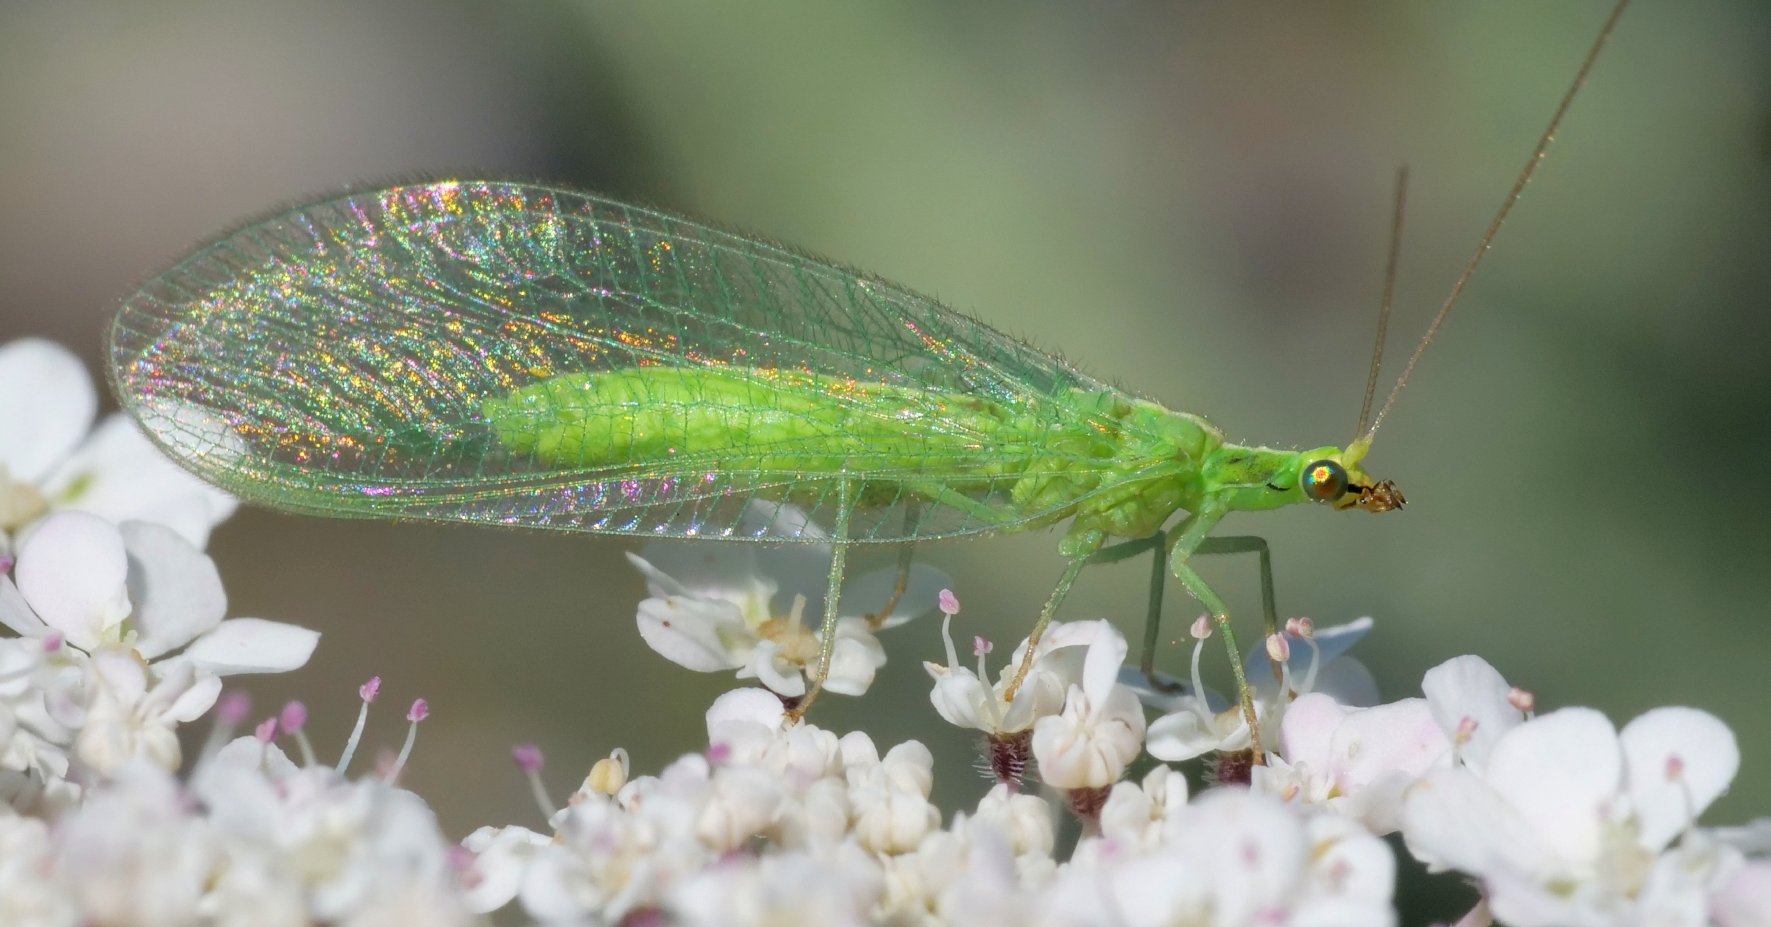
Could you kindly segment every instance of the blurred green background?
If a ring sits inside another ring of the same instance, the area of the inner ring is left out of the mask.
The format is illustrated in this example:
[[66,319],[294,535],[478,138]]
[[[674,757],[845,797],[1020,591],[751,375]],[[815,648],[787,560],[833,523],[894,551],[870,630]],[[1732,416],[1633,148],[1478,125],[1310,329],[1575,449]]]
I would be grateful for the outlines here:
[[[235,218],[348,183],[443,171],[544,176],[741,226],[865,267],[937,296],[1173,407],[1209,414],[1236,440],[1302,447],[1348,440],[1355,420],[1382,271],[1393,169],[1407,162],[1414,181],[1391,354],[1393,372],[1471,250],[1605,15],[1608,2],[1246,4],[678,2],[10,3],[0,6],[0,339],[49,334],[96,362],[109,311],[138,282]],[[1421,672],[1456,653],[1480,652],[1548,707],[1590,703],[1621,722],[1660,703],[1700,705],[1729,721],[1743,740],[1744,773],[1711,821],[1771,811],[1771,717],[1763,667],[1771,646],[1771,382],[1766,353],[1771,297],[1771,6],[1720,2],[1640,4],[1628,14],[1534,186],[1382,433],[1368,467],[1405,488],[1411,507],[1382,518],[1308,510],[1235,517],[1226,528],[1272,539],[1282,610],[1332,624],[1370,613],[1379,629],[1359,650],[1391,698],[1417,693]],[[265,710],[297,694],[312,703],[314,734],[336,751],[354,715],[356,685],[375,672],[387,679],[371,741],[397,746],[402,703],[422,694],[433,704],[407,781],[434,801],[453,836],[480,822],[538,823],[507,749],[532,740],[548,750],[550,787],[564,796],[596,757],[621,744],[644,770],[704,742],[700,709],[733,680],[679,671],[641,646],[632,617],[643,587],[614,542],[453,527],[334,522],[245,511],[213,538],[234,611],[315,625],[326,634],[309,670],[251,684]],[[932,620],[887,635],[892,661],[869,696],[821,703],[820,724],[930,742],[942,766],[948,808],[979,794],[968,737],[933,716],[920,663],[942,653]],[[1018,640],[1060,567],[1052,533],[928,547],[925,558],[952,573],[965,607],[958,632]],[[1064,616],[1115,618],[1134,634],[1146,577],[1142,563],[1088,574]],[[1252,561],[1205,566],[1250,620],[1256,587]],[[1177,631],[1196,610],[1176,593],[1167,611]]]

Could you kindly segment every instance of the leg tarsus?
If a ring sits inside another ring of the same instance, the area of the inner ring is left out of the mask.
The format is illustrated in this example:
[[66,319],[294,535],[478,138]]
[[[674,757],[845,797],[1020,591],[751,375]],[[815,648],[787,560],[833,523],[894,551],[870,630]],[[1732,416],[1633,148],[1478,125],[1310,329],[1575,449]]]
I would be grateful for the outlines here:
[[1071,559],[1042,609],[1033,629],[1028,636],[1026,649],[1023,658],[1003,696],[1005,701],[1012,701],[1029,674],[1037,655],[1039,642],[1057,609],[1069,592],[1083,568],[1090,562],[1087,555]]
[[894,612],[906,591],[911,570],[914,547],[913,543],[906,543],[900,553],[895,584],[892,592],[883,606],[876,611],[865,616],[869,629],[877,632]]

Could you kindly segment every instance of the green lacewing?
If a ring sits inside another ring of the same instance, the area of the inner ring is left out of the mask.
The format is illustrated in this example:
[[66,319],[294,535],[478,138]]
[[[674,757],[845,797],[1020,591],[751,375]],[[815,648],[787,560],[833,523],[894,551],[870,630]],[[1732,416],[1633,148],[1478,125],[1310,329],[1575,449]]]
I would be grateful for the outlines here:
[[[1281,449],[1235,445],[1205,419],[1114,387],[930,298],[856,270],[744,234],[556,185],[451,179],[333,196],[245,226],[200,249],[126,299],[109,334],[115,391],[152,439],[199,476],[251,501],[291,512],[342,517],[439,520],[630,536],[792,542],[808,539],[743,516],[751,502],[793,503],[826,531],[837,552],[825,614],[833,622],[844,554],[852,545],[898,545],[1068,524],[1060,549],[1068,563],[1034,633],[1045,625],[1081,569],[1114,538],[1166,552],[1169,569],[1216,615],[1234,654],[1223,602],[1190,568],[1192,553],[1243,548],[1209,536],[1223,514],[1304,504],[1385,512],[1402,504],[1400,492],[1361,469],[1378,421],[1345,448]],[[1623,5],[1618,6],[1568,94],[1573,97]],[[1504,217],[1548,142],[1548,131],[1500,215]],[[1438,328],[1449,299],[1414,357]]]

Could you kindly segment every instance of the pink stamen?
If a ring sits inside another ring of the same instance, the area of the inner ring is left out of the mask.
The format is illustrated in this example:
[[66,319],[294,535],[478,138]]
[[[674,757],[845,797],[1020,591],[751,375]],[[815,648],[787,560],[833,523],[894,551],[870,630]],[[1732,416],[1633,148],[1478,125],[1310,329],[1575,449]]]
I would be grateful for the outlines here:
[[258,724],[255,730],[255,738],[263,744],[269,744],[275,739],[277,732],[277,726],[278,722],[276,718],[268,718]]
[[407,720],[415,724],[424,720],[428,717],[429,713],[428,702],[422,698],[418,698],[412,704],[406,716]]
[[513,748],[512,753],[513,760],[524,773],[537,773],[543,768],[544,758],[543,754],[539,747],[533,744],[522,744]]
[[1535,693],[1516,686],[1509,689],[1507,696],[1507,700],[1510,705],[1522,713],[1531,713],[1535,707]]
[[49,630],[41,639],[41,646],[44,653],[51,654],[59,652],[65,644],[65,634],[57,630]]
[[308,713],[304,704],[299,701],[291,701],[284,706],[278,717],[278,723],[282,730],[289,733],[295,733],[302,730],[308,717]]
[[981,636],[974,636],[973,656],[981,657],[990,653],[993,651],[993,643],[987,639]]
[[238,690],[229,690],[220,697],[217,707],[217,721],[231,728],[241,723],[251,714],[251,698],[246,692]]
[[382,682],[381,677],[373,676],[359,688],[360,698],[366,703],[373,703],[378,696]]
[[958,601],[951,589],[942,589],[938,595],[938,606],[940,611],[949,616],[957,614],[960,609]]
[[1314,631],[1314,625],[1313,620],[1307,617],[1297,617],[1286,620],[1285,625],[1285,632],[1292,636],[1307,639],[1313,637]]
[[1275,634],[1269,636],[1266,641],[1266,650],[1269,657],[1275,662],[1284,663],[1289,661],[1291,650],[1289,642],[1283,634]]
[[1209,615],[1202,614],[1190,625],[1190,635],[1196,640],[1204,640],[1210,637],[1214,627]]

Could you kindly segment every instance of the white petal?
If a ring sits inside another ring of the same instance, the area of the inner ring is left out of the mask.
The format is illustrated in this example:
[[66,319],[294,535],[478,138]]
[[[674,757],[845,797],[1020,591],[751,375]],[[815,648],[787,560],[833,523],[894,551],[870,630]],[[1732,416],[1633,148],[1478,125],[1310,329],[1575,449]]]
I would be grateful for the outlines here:
[[[1331,697],[1320,693],[1311,693],[1299,697],[1287,708],[1281,722],[1279,748],[1280,755],[1293,764],[1306,764],[1316,771],[1330,770],[1330,746],[1336,730],[1352,710],[1335,702]],[[1152,727],[1152,740],[1156,736]]]
[[[1203,719],[1194,711],[1180,711],[1159,718],[1149,725],[1147,751],[1158,759],[1174,762],[1189,760],[1221,748],[1225,743],[1225,738],[1218,729],[1214,719]],[[1246,740],[1246,728],[1242,740]]]
[[1524,721],[1524,714],[1508,702],[1510,686],[1494,667],[1478,656],[1466,655],[1450,659],[1428,671],[1423,679],[1422,690],[1437,722],[1447,734],[1455,736],[1466,719],[1475,723],[1469,740],[1458,748],[1459,758],[1479,771],[1484,767],[1495,742],[1504,734]]
[[0,624],[6,627],[22,637],[38,637],[49,629],[33,612],[10,576],[0,575]]
[[703,594],[726,598],[725,591],[749,584],[757,574],[752,544],[718,544],[689,541],[652,541],[643,546],[641,554],[627,553],[628,560],[646,576],[650,594],[656,596],[687,594]]
[[674,595],[689,595],[688,591],[682,584],[646,559],[638,554],[627,552],[625,556],[631,564],[642,573],[646,580],[649,595],[661,598]]
[[1331,696],[1341,704],[1356,707],[1371,707],[1382,703],[1382,698],[1375,678],[1370,670],[1358,659],[1348,656],[1342,656],[1324,664],[1318,672],[1313,690]]
[[740,676],[748,675],[755,678],[770,690],[787,697],[796,697],[806,693],[806,681],[798,666],[786,659],[777,644],[770,639],[760,640],[751,652]]
[[1463,767],[1430,771],[1406,791],[1403,802],[1402,829],[1409,851],[1432,871],[1455,870],[1485,878],[1501,868],[1550,875],[1551,850],[1519,812],[1477,776]]
[[514,898],[522,884],[530,862],[551,843],[551,837],[517,826],[509,826],[501,828],[481,827],[462,841],[462,846],[475,854],[472,871],[474,878],[463,894],[469,909],[477,913],[489,913],[502,907]]
[[226,613],[226,597],[214,562],[170,527],[140,521],[124,523],[120,528],[130,560],[128,587],[134,609],[130,626],[139,633],[135,649],[150,660],[185,645],[220,624]]
[[182,723],[187,723],[202,717],[216,702],[222,690],[222,684],[219,677],[205,674],[194,679],[189,686],[177,695],[164,711],[165,716]]
[[125,705],[133,705],[141,700],[147,692],[149,681],[147,671],[143,664],[127,651],[112,647],[100,650],[93,655],[90,665],[100,683],[110,696]]
[[1355,822],[1336,815],[1319,814],[1306,817],[1307,834],[1313,846],[1310,868],[1312,877],[1330,882],[1318,887],[1344,899],[1357,900],[1373,905],[1373,910],[1387,912],[1393,899],[1396,867],[1395,857],[1386,843],[1359,827]]
[[[723,600],[673,595],[666,597],[644,599],[639,606],[637,616],[638,630],[647,644],[666,659],[695,671],[706,672],[733,669],[745,663],[740,649],[747,651],[754,643],[736,606]],[[743,648],[734,648],[734,638],[742,638]]]
[[1116,685],[1119,671],[1128,652],[1128,645],[1123,635],[1107,621],[1100,621],[1098,625],[1095,639],[1089,644],[1084,661],[1081,683],[1083,690],[1093,704],[1098,706],[1106,704]]
[[1049,785],[1063,789],[1107,787],[1119,779],[1143,743],[1144,723],[1141,704],[1129,689],[1121,688],[1111,691],[1104,704],[1094,705],[1080,687],[1073,686],[1068,692],[1065,710],[1059,715],[1043,717],[1034,722],[1031,749],[1038,762],[1040,779]]
[[1352,792],[1391,772],[1399,772],[1413,779],[1449,756],[1451,744],[1449,739],[1434,720],[1424,699],[1416,698],[1354,711],[1333,733],[1330,751],[1335,784],[1344,792]]
[[1711,913],[1718,927],[1771,927],[1771,861],[1756,860],[1739,869],[1711,899]]
[[142,520],[166,525],[199,548],[205,545],[211,528],[228,517],[238,506],[237,500],[186,471],[160,452],[125,415],[115,414],[105,419],[87,440],[46,479],[45,486],[56,505],[92,512],[113,521]]
[[12,479],[33,483],[43,480],[57,462],[71,452],[91,426],[97,410],[97,395],[82,362],[66,348],[43,339],[27,338],[0,345],[0,470]]
[[22,543],[15,568],[18,588],[39,618],[63,634],[71,645],[90,651],[128,614],[127,578],[128,562],[122,538],[116,527],[96,516],[77,512],[55,513],[38,524]]
[[[1649,710],[1626,725],[1620,736],[1627,769],[1628,785],[1640,826],[1639,840],[1650,849],[1660,850],[1725,791],[1739,769],[1740,751],[1732,731],[1715,716],[1700,710],[1682,707],[1666,707]],[[1677,777],[1669,776],[1671,764],[1677,766]]]
[[994,719],[982,710],[985,700],[995,698],[994,693],[970,671],[961,670],[937,676],[930,698],[933,706],[941,717],[949,723],[960,727],[988,731],[994,730]]
[[290,671],[306,664],[318,642],[319,632],[295,625],[256,618],[233,618],[225,621],[193,642],[183,654],[195,667],[222,676],[245,673],[273,673]]
[[708,709],[705,717],[711,743],[715,731],[719,726],[729,723],[746,723],[760,725],[772,731],[779,728],[785,716],[785,710],[779,698],[773,693],[763,689],[751,687],[729,691],[719,696]]
[[1602,829],[1620,796],[1624,764],[1615,729],[1602,713],[1588,708],[1564,708],[1530,720],[1509,732],[1494,745],[1485,775],[1486,781],[1568,862],[1578,865],[1595,861],[1601,849]]
[[1297,812],[1272,798],[1234,789],[1212,789],[1189,805],[1187,814],[1170,819],[1170,840],[1215,852],[1205,877],[1211,881],[1214,899],[1211,923],[1247,924],[1268,921],[1267,912],[1286,909],[1297,896],[1312,850]]
[[864,630],[864,623],[857,619],[842,619],[851,624],[847,633],[840,632],[833,652],[830,673],[823,687],[832,693],[855,696],[863,695],[873,682],[877,671],[886,661],[884,648],[877,639]]

